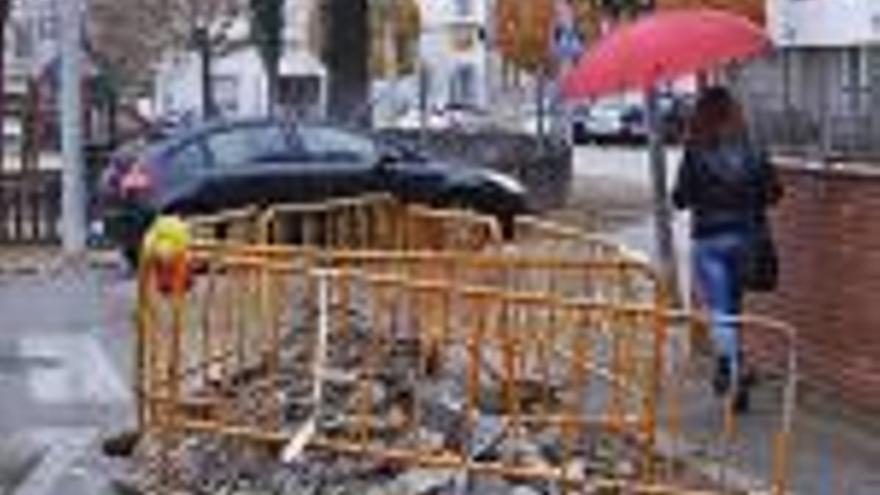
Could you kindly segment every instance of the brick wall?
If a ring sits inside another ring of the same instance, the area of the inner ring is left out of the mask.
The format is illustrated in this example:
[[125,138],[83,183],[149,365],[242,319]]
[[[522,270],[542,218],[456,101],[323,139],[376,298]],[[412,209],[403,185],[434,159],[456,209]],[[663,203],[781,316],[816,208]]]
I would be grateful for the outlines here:
[[751,296],[749,310],[778,317],[796,325],[799,329],[801,365],[807,383],[820,386],[854,406],[880,411],[880,167],[856,169],[808,170],[803,167],[787,165],[781,171],[787,195],[773,216],[781,262],[780,287],[772,294]]

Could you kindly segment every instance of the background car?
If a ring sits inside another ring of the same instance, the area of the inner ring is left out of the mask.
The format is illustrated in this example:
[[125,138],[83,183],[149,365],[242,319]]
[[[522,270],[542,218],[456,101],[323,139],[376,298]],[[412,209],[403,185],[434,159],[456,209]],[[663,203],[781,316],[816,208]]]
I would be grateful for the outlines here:
[[517,179],[492,170],[433,160],[387,139],[322,125],[302,125],[273,120],[242,120],[199,125],[143,146],[126,148],[114,155],[101,183],[102,211],[105,230],[130,263],[136,262],[143,233],[154,217],[161,213],[206,213],[252,205],[298,202],[311,202],[372,192],[389,192],[402,201],[432,205],[465,207],[498,217],[505,232],[509,233],[514,215],[527,211],[527,192]]
[[[590,105],[576,105],[572,111],[572,139],[575,144],[596,143],[609,143],[640,144],[646,142],[649,132],[647,113],[643,98],[609,98],[600,100]],[[684,135],[686,118],[689,111],[691,99],[690,95],[668,92],[664,92],[659,95],[658,108],[663,124],[664,141],[669,142],[678,142]]]
[[572,133],[576,143],[590,143],[627,142],[639,140],[645,137],[644,113],[637,103],[623,101],[616,99],[606,99],[597,102],[575,115],[572,124]]
[[[497,122],[495,122],[489,112],[476,106],[465,104],[449,104],[444,107],[426,109],[425,118],[425,128],[432,130],[453,130],[467,132],[475,132],[500,128]],[[418,129],[422,127],[422,119],[421,110],[416,107],[411,107],[400,114],[394,119],[381,127],[393,129]]]

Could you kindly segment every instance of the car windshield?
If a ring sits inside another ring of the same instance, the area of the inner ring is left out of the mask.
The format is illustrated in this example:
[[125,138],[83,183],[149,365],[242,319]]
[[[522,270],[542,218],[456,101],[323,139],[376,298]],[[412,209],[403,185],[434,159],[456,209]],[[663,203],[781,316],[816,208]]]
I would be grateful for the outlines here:
[[274,157],[284,156],[292,153],[291,146],[282,128],[276,125],[249,125],[223,129],[208,135],[206,142],[216,167],[226,168],[243,166]]
[[309,156],[322,160],[339,161],[374,161],[379,154],[376,144],[367,137],[327,127],[299,127],[298,131],[302,146]]

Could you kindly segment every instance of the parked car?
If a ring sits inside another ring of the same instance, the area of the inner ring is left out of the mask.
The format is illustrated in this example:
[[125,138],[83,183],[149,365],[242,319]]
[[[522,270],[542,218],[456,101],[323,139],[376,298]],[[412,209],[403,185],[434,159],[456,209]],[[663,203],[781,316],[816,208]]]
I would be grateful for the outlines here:
[[158,141],[124,149],[114,156],[103,178],[101,190],[105,230],[130,263],[136,262],[142,234],[155,216],[161,213],[207,213],[250,205],[266,205],[283,202],[311,202],[372,192],[389,192],[402,201],[438,206],[455,205],[498,216],[506,233],[510,233],[513,217],[528,210],[526,190],[517,179],[492,170],[437,161],[384,138],[323,125],[303,125],[265,119],[203,124]]
[[580,143],[629,142],[644,139],[646,132],[646,127],[644,123],[644,113],[637,104],[615,99],[608,99],[599,101],[580,112],[575,113],[572,124],[572,133],[574,141]]
[[[593,104],[576,106],[572,113],[572,138],[574,143],[616,143],[639,144],[647,141],[649,130],[646,108],[642,99],[622,98],[609,98],[600,100]],[[660,95],[658,102],[658,109],[663,122],[664,139],[668,142],[677,142],[683,137],[686,118],[690,105],[690,100],[688,95],[665,92]]]

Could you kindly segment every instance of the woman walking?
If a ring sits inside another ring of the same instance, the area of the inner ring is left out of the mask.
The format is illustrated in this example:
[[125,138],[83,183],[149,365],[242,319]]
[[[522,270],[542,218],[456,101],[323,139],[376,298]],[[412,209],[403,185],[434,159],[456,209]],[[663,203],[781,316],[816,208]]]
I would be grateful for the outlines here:
[[782,192],[772,165],[763,153],[750,142],[741,108],[726,88],[713,86],[700,93],[690,120],[683,159],[673,192],[673,202],[678,209],[691,209],[694,271],[698,293],[708,308],[711,318],[711,335],[718,358],[712,385],[719,396],[735,392],[734,407],[739,412],[745,412],[749,406],[748,384],[744,378],[744,360],[737,323],[733,320],[741,311],[744,291],[751,289],[767,290],[775,286],[776,266],[766,215],[767,207],[776,203]]

